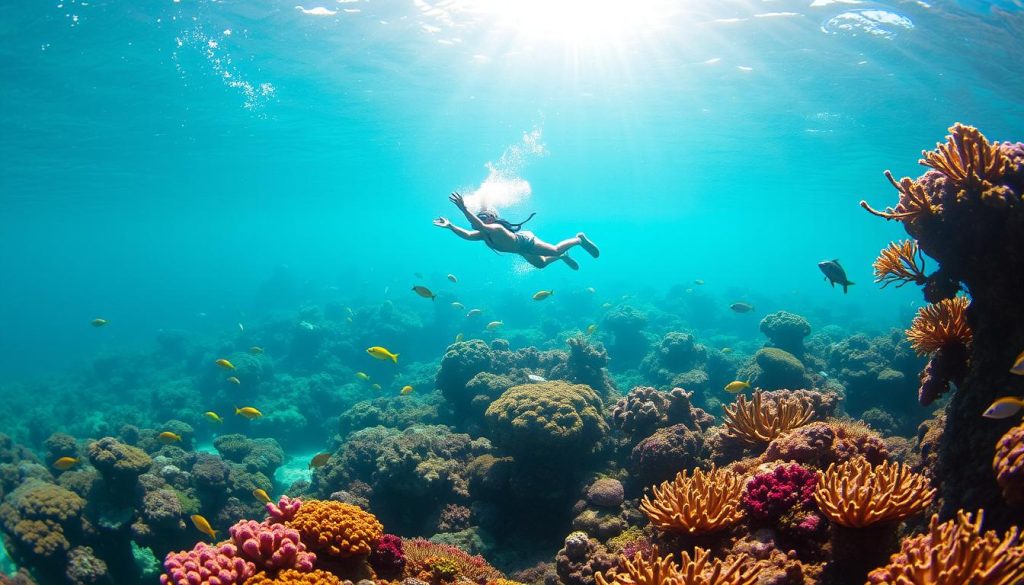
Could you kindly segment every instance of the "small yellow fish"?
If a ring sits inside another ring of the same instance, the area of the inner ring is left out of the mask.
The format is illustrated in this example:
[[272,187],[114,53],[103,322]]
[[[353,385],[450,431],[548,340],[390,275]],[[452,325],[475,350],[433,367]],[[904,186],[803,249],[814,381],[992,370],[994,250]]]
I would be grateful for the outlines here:
[[726,354],[731,354],[733,351],[733,349],[729,347],[726,347],[721,349],[721,353]]
[[457,283],[457,278],[452,274],[448,274],[447,277],[448,280],[454,283]]
[[165,444],[170,444],[175,442],[179,442],[183,439],[177,434],[169,431],[164,431],[158,435],[158,439],[160,443]]
[[100,327],[105,326],[109,322],[105,319],[101,318],[97,318],[91,321],[91,325],[94,327]]
[[235,414],[251,420],[258,418],[263,416],[262,412],[255,408],[250,406],[240,408],[236,407],[235,410]]
[[319,453],[312,458],[309,464],[309,468],[318,468],[323,466],[329,461],[332,456],[332,453]]
[[705,281],[701,279],[696,279],[692,282],[697,285],[704,285],[705,283]]
[[532,299],[536,301],[540,301],[545,299],[549,297],[553,294],[553,290],[541,290],[533,294]]
[[382,389],[381,385],[377,383],[375,383],[371,385],[371,388],[378,391]]
[[223,358],[221,358],[214,361],[217,365],[225,369],[233,370],[237,368],[228,360]]
[[592,294],[596,293],[596,289],[593,287],[588,287],[584,290],[589,293]]
[[211,411],[203,412],[203,416],[212,421],[219,423],[223,423],[222,418],[215,412]]
[[363,372],[356,372],[355,375],[357,378],[363,381],[369,381],[371,377],[367,374]]
[[377,359],[382,360],[390,360],[397,364],[397,360],[400,354],[391,352],[386,348],[379,346],[373,346],[366,350],[368,354]]
[[74,457],[65,456],[58,459],[52,464],[53,468],[63,471],[65,471],[75,466],[79,461],[79,459]]
[[451,307],[455,309],[460,310],[464,309],[466,307],[460,302],[456,301],[451,303]]
[[481,314],[482,314],[483,311],[479,309],[474,308],[469,311],[466,316],[468,318],[475,317]]
[[598,326],[595,324],[590,324],[586,329],[586,335],[590,336],[594,334],[597,330]]
[[1024,399],[1017,397],[1009,396],[1011,397],[1003,397],[996,400],[990,405],[981,416],[992,419],[1003,419],[1008,418],[1018,413],[1024,406]]
[[495,330],[503,325],[503,321],[492,321],[486,325],[486,329],[491,330]]
[[262,503],[267,504],[272,503],[272,500],[269,496],[266,491],[260,488],[257,488],[252,491],[253,496]]
[[415,293],[424,298],[429,298],[433,300],[437,297],[429,288],[422,286],[415,286],[411,288]]
[[240,385],[240,379],[235,376],[231,376],[225,379],[227,381],[233,384]]
[[1017,375],[1024,375],[1024,351],[1015,359],[1013,366],[1009,369],[1010,373]]
[[249,348],[248,352],[255,355],[262,354],[264,353],[264,349],[258,346],[253,346]]
[[749,382],[736,380],[727,384],[724,388],[725,391],[732,393],[737,393],[745,389],[750,388]]
[[400,391],[400,394],[404,396],[409,394],[413,392],[414,390],[413,386],[409,385],[405,385]]
[[190,517],[193,524],[198,531],[209,536],[215,540],[218,531],[213,530],[206,518],[199,514],[195,514]]
[[455,336],[455,343],[462,342],[464,338],[464,334],[461,332]]

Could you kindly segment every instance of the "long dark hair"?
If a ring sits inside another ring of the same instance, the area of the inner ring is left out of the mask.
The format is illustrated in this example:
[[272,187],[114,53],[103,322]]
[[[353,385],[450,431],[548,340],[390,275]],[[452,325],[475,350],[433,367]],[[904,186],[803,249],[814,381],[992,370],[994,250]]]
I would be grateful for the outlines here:
[[[533,212],[524,220],[517,223],[513,223],[505,219],[499,218],[496,212],[488,211],[482,211],[475,214],[484,224],[492,224],[496,223],[503,226],[512,233],[516,233],[520,231],[523,225],[532,219],[537,213]],[[489,235],[486,235],[486,243],[493,251],[498,252],[494,247],[493,243]]]

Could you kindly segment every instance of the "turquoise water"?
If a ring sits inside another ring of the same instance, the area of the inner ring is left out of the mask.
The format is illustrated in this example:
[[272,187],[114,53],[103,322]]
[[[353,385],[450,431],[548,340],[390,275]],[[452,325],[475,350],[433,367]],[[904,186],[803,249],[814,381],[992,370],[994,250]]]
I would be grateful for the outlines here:
[[[764,343],[758,323],[768,313],[785,309],[808,319],[815,330],[882,335],[905,327],[922,301],[916,288],[879,290],[870,264],[888,241],[906,237],[900,225],[873,217],[857,206],[862,198],[879,208],[894,204],[897,196],[881,173],[890,168],[896,176],[917,176],[919,156],[959,121],[979,127],[993,141],[1024,139],[1024,15],[1018,2],[300,0],[302,3],[260,1],[49,1],[0,4],[0,398],[6,395],[17,410],[0,413],[0,430],[37,450],[49,432],[71,430],[78,438],[180,418],[206,443],[214,435],[198,414],[211,406],[187,401],[213,390],[213,360],[258,343],[272,362],[283,353],[279,324],[313,320],[316,327],[336,327],[339,306],[370,312],[392,306],[407,326],[358,332],[357,345],[381,344],[406,356],[398,373],[363,355],[335,357],[348,385],[322,393],[320,403],[291,405],[306,417],[289,430],[289,413],[254,428],[286,445],[290,459],[275,488],[303,477],[310,452],[338,447],[336,416],[356,400],[373,397],[350,373],[365,370],[391,390],[413,382],[426,395],[441,357],[455,334],[563,349],[567,334],[599,325],[595,339],[608,342],[603,315],[619,305],[653,309],[650,337],[685,328],[704,343],[742,347],[745,358]],[[548,242],[586,232],[602,248],[597,260],[578,249],[576,273],[560,262],[541,271],[431,225],[438,215],[466,224],[446,198],[464,192],[474,205],[487,204],[514,221],[537,213],[527,227]],[[846,294],[823,281],[817,262],[838,258],[856,284]],[[324,359],[275,362],[274,376],[314,379]],[[217,410],[226,413],[247,400],[217,390]],[[450,302],[485,311],[482,320],[467,320]],[[197,353],[175,352],[159,341],[184,339]],[[259,398],[288,385],[268,374]],[[439,294],[433,303],[409,291],[422,284]],[[615,369],[625,393],[638,374]],[[745,316],[728,308],[739,300],[756,308]],[[321,309],[335,312],[330,326],[313,319]],[[555,290],[542,304],[529,299],[538,290]],[[483,327],[500,319],[499,334]]]

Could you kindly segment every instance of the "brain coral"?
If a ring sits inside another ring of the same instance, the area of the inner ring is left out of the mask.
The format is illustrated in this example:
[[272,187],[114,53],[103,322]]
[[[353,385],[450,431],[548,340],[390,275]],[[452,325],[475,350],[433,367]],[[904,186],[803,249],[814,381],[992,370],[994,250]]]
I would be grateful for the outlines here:
[[286,526],[298,530],[303,541],[310,550],[317,552],[324,552],[332,556],[344,558],[367,555],[371,552],[372,545],[380,539],[383,534],[383,527],[375,516],[353,505],[333,501],[313,500],[305,500],[292,519],[286,522]]
[[512,452],[531,456],[576,457],[589,453],[609,430],[602,415],[603,402],[589,386],[558,381],[540,383],[515,386],[506,391],[487,408],[486,417],[493,431],[495,443]]
[[80,513],[85,504],[84,500],[76,494],[59,486],[34,479],[31,479],[9,494],[0,507],[0,524],[19,552],[41,556],[51,556],[67,551],[70,545],[65,530]]

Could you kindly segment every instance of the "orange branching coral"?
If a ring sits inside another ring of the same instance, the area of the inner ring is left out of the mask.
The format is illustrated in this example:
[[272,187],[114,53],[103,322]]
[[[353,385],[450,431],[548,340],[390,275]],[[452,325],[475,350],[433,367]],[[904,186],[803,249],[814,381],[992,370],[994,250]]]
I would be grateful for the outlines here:
[[890,243],[880,254],[873,264],[876,283],[882,283],[882,289],[893,283],[899,288],[911,282],[923,286],[928,280],[924,273],[925,265],[923,255],[915,240],[909,239]]
[[959,187],[958,201],[968,198],[971,193],[978,193],[983,201],[1002,205],[1007,203],[1005,189],[993,185],[1009,171],[1011,161],[1002,153],[998,142],[989,142],[976,128],[958,123],[948,129],[950,133],[945,144],[937,143],[935,151],[922,151],[923,158],[918,163],[932,168],[944,174]]
[[405,571],[408,576],[418,578],[429,583],[435,583],[467,580],[476,583],[483,583],[504,579],[504,575],[492,566],[480,555],[472,555],[454,546],[432,542],[415,537],[414,539],[403,539],[403,551],[406,563]]
[[742,477],[734,472],[713,467],[707,472],[696,468],[691,476],[684,470],[676,475],[673,482],[667,481],[652,487],[653,499],[645,494],[640,506],[655,527],[663,531],[687,533],[693,535],[714,532],[735,524],[744,516],[741,506]]
[[621,567],[611,570],[606,574],[596,573],[595,578],[597,585],[753,585],[758,582],[759,568],[745,555],[737,555],[726,560],[712,559],[710,551],[695,546],[693,557],[687,551],[681,552],[681,566],[674,563],[671,556],[659,557],[657,551],[649,558],[639,551],[632,559],[623,559]]
[[383,535],[383,527],[374,515],[364,511],[357,506],[334,501],[306,500],[291,521],[286,522],[287,526],[300,532],[302,540],[311,551],[327,553],[336,557],[345,558],[370,554],[372,545]]
[[793,395],[765,400],[761,392],[757,390],[749,402],[745,396],[740,395],[732,406],[723,406],[725,413],[726,434],[750,444],[768,443],[783,433],[808,423],[814,415],[814,406],[807,397]]
[[925,509],[931,502],[936,491],[925,476],[914,473],[902,464],[886,462],[874,467],[866,459],[856,458],[837,465],[833,462],[824,473],[819,472],[819,481],[815,493],[815,499],[822,513],[832,522],[848,528],[861,528],[880,523],[898,522]]
[[893,555],[888,565],[870,572],[867,583],[877,585],[1014,585],[1024,580],[1024,546],[1017,528],[1013,527],[1001,538],[993,531],[981,533],[983,511],[979,511],[974,519],[967,513],[960,511],[957,518],[940,524],[937,515],[931,518],[928,533],[905,539],[899,552]]
[[311,572],[303,572],[293,569],[287,569],[277,574],[276,577],[272,577],[266,573],[259,573],[245,581],[245,585],[342,585],[343,581],[338,577],[331,573],[323,570],[314,570]]
[[921,308],[913,320],[910,328],[906,332],[907,338],[918,355],[932,354],[942,348],[959,344],[965,347],[969,345],[972,339],[972,332],[966,320],[966,311],[970,302],[966,297],[958,296],[950,299],[945,299]]
[[884,173],[886,177],[899,193],[899,201],[895,208],[888,207],[883,211],[874,210],[864,199],[860,203],[862,208],[875,215],[890,220],[895,220],[907,223],[912,223],[924,215],[932,215],[941,212],[941,206],[932,202],[921,184],[905,176],[898,183],[887,169]]

